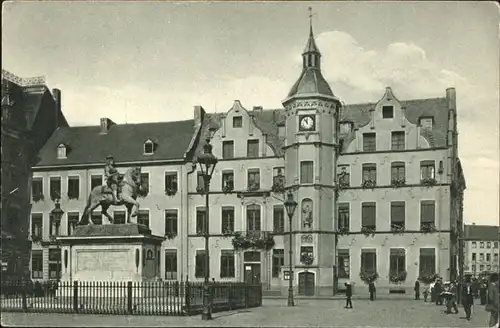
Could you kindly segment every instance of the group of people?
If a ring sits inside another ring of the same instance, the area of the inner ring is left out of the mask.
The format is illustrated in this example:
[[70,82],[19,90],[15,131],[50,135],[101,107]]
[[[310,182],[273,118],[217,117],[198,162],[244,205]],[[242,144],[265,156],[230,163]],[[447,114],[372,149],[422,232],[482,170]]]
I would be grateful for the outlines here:
[[[441,278],[437,278],[434,282],[425,287],[423,293],[425,303],[430,295],[430,301],[438,305],[442,305],[445,301],[446,307],[445,313],[452,314],[452,309],[455,314],[459,312],[457,304],[457,299],[459,288],[461,288],[462,296],[461,303],[464,309],[466,319],[470,321],[474,304],[474,298],[478,296],[477,291],[479,288],[480,304],[485,306],[485,310],[490,313],[489,327],[498,327],[499,323],[499,277],[497,273],[490,274],[489,281],[484,281],[479,284],[474,284],[469,276],[464,277],[463,287],[456,281],[443,282]],[[420,284],[417,280],[415,284],[415,300],[420,299]]]

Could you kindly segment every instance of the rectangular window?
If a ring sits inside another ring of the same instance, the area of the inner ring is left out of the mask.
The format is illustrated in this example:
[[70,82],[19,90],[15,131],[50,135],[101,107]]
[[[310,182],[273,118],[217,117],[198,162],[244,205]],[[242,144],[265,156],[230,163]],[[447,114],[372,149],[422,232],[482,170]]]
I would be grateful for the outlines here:
[[421,161],[420,164],[421,180],[430,179],[435,179],[435,163],[436,162],[427,160],[425,161]]
[[61,218],[56,217],[52,215],[50,215],[49,222],[50,220],[49,231],[49,235],[52,236],[60,236],[61,234],[60,228],[61,226]]
[[484,242],[480,242],[480,248],[484,248]]
[[314,170],[314,166],[313,161],[302,161],[300,164],[300,183],[313,183],[314,173],[313,168]]
[[337,177],[339,185],[340,185],[343,187],[349,187],[350,185],[350,178],[349,165],[340,165],[342,166],[338,166]]
[[259,157],[259,140],[248,140],[247,143],[247,157],[250,158],[254,158]]
[[377,169],[376,164],[369,163],[367,164],[363,164],[362,167],[362,175],[363,173],[362,181],[363,183],[368,182],[372,182],[370,183],[376,184],[377,180]]
[[472,248],[476,248],[477,247],[477,243],[476,242],[472,242]]
[[377,272],[377,265],[376,250],[374,249],[362,249],[361,252],[361,271],[366,274],[373,274]]
[[491,261],[491,254],[487,253],[486,254],[486,261],[489,262]]
[[476,260],[476,253],[472,253],[472,261],[475,262]]
[[150,186],[149,179],[149,173],[141,173],[140,177],[141,181],[141,186],[143,186],[143,188],[147,188],[148,192],[149,190],[149,184]]
[[487,248],[491,248],[491,242],[487,242],[486,246],[487,244]]
[[103,179],[102,175],[91,175],[91,190],[92,190],[96,187],[103,185]]
[[113,214],[114,224],[125,224],[126,222],[126,212],[124,211],[113,211]]
[[498,248],[498,244],[499,246],[498,242],[494,242],[494,248]]
[[197,189],[196,187],[197,192],[201,192],[200,193],[205,191],[205,187],[204,176],[202,172],[200,171],[198,171],[197,174]]
[[100,210],[99,210],[92,212],[91,217],[91,218],[94,224],[98,225],[102,225],[102,214]]
[[376,228],[376,203],[374,202],[364,202],[366,203],[362,203],[362,228],[365,228],[375,230]]
[[401,276],[406,270],[406,262],[405,264],[406,258],[405,249],[397,248],[395,249],[390,249],[390,262],[389,275],[393,277],[401,277]]
[[49,279],[59,279],[61,276],[61,249],[49,249]]
[[43,179],[41,178],[33,178],[32,181],[32,199],[35,201],[43,200]]
[[251,191],[259,190],[260,188],[260,170],[258,169],[249,169],[248,172],[248,190]]
[[420,248],[419,263],[419,275],[420,277],[425,276],[430,276],[435,274],[436,272],[436,266],[435,259],[436,261],[435,253],[435,249],[433,248]]
[[350,226],[350,207],[349,203],[339,203],[338,206],[338,228],[339,232],[343,232],[344,233],[349,232]]
[[195,264],[195,277],[198,278],[203,278],[205,275],[205,251],[203,250],[198,250],[196,251]]
[[165,280],[177,280],[177,250],[173,249],[169,249],[165,250]]
[[394,150],[404,150],[405,148],[405,132],[403,131],[398,131],[396,132],[392,132],[391,139],[391,149]]
[[50,177],[50,186],[49,184],[50,192],[50,196],[52,200],[55,200],[56,198],[60,199],[61,197],[61,178],[59,177]]
[[403,162],[394,162],[392,163],[391,164],[391,181],[392,183],[405,181],[405,163]]
[[223,234],[226,234],[234,232],[234,222],[235,220],[234,207],[227,206],[223,206],[221,211],[222,221],[221,230]]
[[144,225],[149,228],[149,211],[147,210],[139,210],[137,219],[137,223],[140,224]]
[[206,210],[203,206],[203,208],[199,207],[201,208],[197,208],[196,215],[196,233],[199,234],[205,234],[207,229],[206,224]]
[[221,250],[220,272],[220,277],[223,278],[234,278],[235,276],[235,262],[234,251],[232,250]]
[[222,174],[222,190],[225,192],[230,192],[234,190],[234,173],[231,171],[224,171]]
[[481,272],[484,271],[484,266],[482,263],[480,266],[479,264],[479,269]]
[[272,260],[272,276],[273,278],[277,278],[280,276],[281,268],[284,264],[284,249],[273,249]]
[[428,118],[422,117],[424,118],[420,118],[420,125],[422,128],[423,129],[432,129],[433,125],[433,117],[426,117]]
[[283,205],[275,205],[273,208],[273,232],[275,232],[279,233],[284,232],[285,218],[285,210]]
[[479,253],[479,259],[482,263],[484,260],[484,253]]
[[253,204],[255,205],[248,205],[247,208],[247,231],[261,231],[261,218],[260,207],[261,206]]
[[233,117],[233,128],[241,128],[242,126],[242,117],[240,116],[236,117]]
[[284,167],[276,167],[274,168],[273,169],[273,190],[278,191],[276,192],[284,190],[285,184]]
[[165,191],[168,195],[168,193],[174,194],[178,191],[177,172],[165,172],[164,180],[165,187]]
[[165,211],[165,235],[177,236],[178,234],[178,210],[176,209],[168,209],[166,210]]
[[338,278],[346,279],[350,279],[350,254],[349,249],[339,249],[338,252]]
[[376,134],[374,133],[364,133],[363,136],[363,151],[368,152],[376,151]]
[[421,223],[421,229],[431,228],[435,228],[435,201],[431,200],[427,201],[421,201],[421,220],[420,225]]
[[41,214],[32,214],[31,217],[31,232],[32,236],[35,236],[40,238],[42,237],[43,225],[43,215]]
[[32,250],[31,253],[31,266],[32,278],[35,279],[43,279],[43,251],[41,250]]
[[382,109],[382,115],[384,119],[391,118],[393,118],[393,114],[394,108],[393,106],[383,106]]
[[496,253],[493,255],[495,264],[498,264],[498,260],[499,256],[498,253]]
[[230,159],[234,158],[234,141],[223,141],[223,159]]
[[401,201],[394,201],[396,202],[391,202],[391,231],[403,231],[405,228],[405,202]]
[[67,228],[67,233],[68,235],[72,235],[78,223],[79,219],[79,213],[77,212],[68,212],[67,217],[68,221]]
[[79,183],[79,177],[77,176],[69,176],[68,179],[68,198],[71,199],[78,199],[79,197],[80,188]]

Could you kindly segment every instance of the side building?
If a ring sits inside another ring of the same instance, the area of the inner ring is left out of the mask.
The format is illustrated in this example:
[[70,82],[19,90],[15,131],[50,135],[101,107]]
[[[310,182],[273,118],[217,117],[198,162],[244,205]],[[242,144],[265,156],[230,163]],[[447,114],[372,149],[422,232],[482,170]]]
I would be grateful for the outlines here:
[[[451,87],[442,98],[399,101],[388,87],[379,102],[368,104],[342,105],[322,75],[320,53],[311,30],[303,55],[302,72],[283,102],[283,108],[265,109],[256,105],[249,111],[237,100],[227,113],[206,113],[202,107],[196,105],[192,121],[146,124],[116,125],[106,118],[101,121],[101,127],[85,127],[58,129],[40,152],[40,161],[34,166],[39,188],[46,194],[61,193],[61,207],[65,212],[62,222],[53,228],[49,215],[54,206],[49,198],[33,204],[32,227],[41,227],[43,242],[33,246],[33,266],[39,278],[52,278],[50,251],[57,255],[57,246],[50,243],[50,235],[54,233],[68,234],[80,215],[91,187],[103,183],[102,176],[106,155],[113,154],[121,170],[134,165],[142,166],[145,178],[149,179],[149,194],[140,200],[142,211],[138,221],[150,226],[154,235],[165,235],[160,262],[162,279],[201,280],[204,276],[204,222],[209,221],[210,247],[210,276],[216,280],[262,282],[267,293],[284,294],[292,266],[296,293],[330,295],[348,279],[361,289],[367,277],[377,275],[379,291],[410,291],[417,278],[438,274],[450,280],[458,275],[458,238],[461,233],[465,181],[458,156],[455,92]],[[214,154],[219,160],[211,181],[208,219],[206,213],[202,176],[193,162],[202,150],[205,140],[210,138]],[[287,192],[291,192],[298,204],[290,228],[283,204]],[[115,208],[115,222],[123,222],[123,208]],[[291,266],[288,259],[291,229],[293,256]]]
[[57,89],[49,90],[43,77],[22,78],[2,69],[1,82],[1,106],[2,110],[1,123],[1,154],[2,158],[1,171],[1,238],[2,280],[17,279],[29,273],[29,263],[31,246],[28,240],[31,202],[30,198],[31,168],[36,161],[37,153],[53,132],[60,126],[68,126],[61,109],[61,92]]
[[494,272],[498,272],[500,268],[499,255],[499,248],[500,230],[498,226],[480,225],[473,224],[471,225],[465,225],[464,232],[465,232],[464,239],[465,260],[464,265],[465,274],[473,277],[477,277]]

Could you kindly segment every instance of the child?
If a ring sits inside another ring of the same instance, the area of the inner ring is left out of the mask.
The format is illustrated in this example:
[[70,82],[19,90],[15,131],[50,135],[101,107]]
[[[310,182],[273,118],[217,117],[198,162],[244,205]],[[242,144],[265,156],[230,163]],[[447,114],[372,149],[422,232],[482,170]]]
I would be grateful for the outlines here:
[[430,288],[429,286],[425,286],[423,293],[424,298],[424,302],[427,302],[427,298],[429,294],[429,288]]

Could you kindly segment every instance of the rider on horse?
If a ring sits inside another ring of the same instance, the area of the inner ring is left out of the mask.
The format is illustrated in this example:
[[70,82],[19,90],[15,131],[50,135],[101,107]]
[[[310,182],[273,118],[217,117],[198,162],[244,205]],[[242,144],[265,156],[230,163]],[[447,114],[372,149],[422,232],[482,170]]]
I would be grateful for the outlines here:
[[108,187],[111,188],[114,199],[114,202],[120,201],[118,191],[119,179],[120,175],[116,168],[115,169],[115,164],[114,157],[110,155],[106,157],[106,159],[105,174]]

